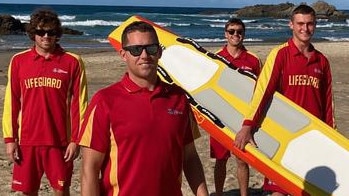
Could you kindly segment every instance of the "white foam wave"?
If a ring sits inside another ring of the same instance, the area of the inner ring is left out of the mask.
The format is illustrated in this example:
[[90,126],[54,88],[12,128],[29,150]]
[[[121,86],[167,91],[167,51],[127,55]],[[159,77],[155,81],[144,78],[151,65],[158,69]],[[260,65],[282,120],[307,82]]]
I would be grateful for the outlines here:
[[117,21],[112,21],[96,20],[88,20],[84,21],[76,21],[66,22],[62,22],[62,25],[65,26],[97,26],[118,26],[123,22]]
[[245,23],[255,23],[259,21],[256,20],[241,20]]
[[0,46],[0,50],[6,49],[4,50],[13,49],[26,49],[30,46],[18,46],[4,45],[5,46]]
[[246,38],[245,37],[244,42],[260,42],[265,41],[263,39],[253,38]]
[[[23,23],[28,23],[30,20],[30,15],[12,15],[13,18],[14,16],[14,18],[19,20]],[[73,20],[77,17],[73,15],[62,15],[60,17],[59,15],[59,19],[62,21]]]
[[180,18],[170,17],[169,17],[166,19],[173,21],[177,21],[182,20]]
[[106,39],[93,39],[93,40],[98,42],[101,43],[108,43],[110,42]]
[[319,18],[318,17],[317,22],[328,22],[328,19],[324,18]]
[[211,24],[208,26],[215,28],[223,28],[226,26],[223,24]]
[[173,23],[173,25],[178,26],[189,26],[192,24],[188,23]]
[[188,23],[178,23],[166,22],[168,23],[164,22],[155,22],[156,24],[163,27],[176,26],[189,26],[192,24]]
[[155,22],[156,24],[162,27],[166,27],[171,26],[171,23],[159,22]]
[[[227,21],[228,20],[222,19],[202,19],[202,21],[206,21],[216,23],[221,23],[225,24]],[[255,23],[259,21],[256,20],[252,20],[254,19],[249,20],[245,19],[247,20],[241,20],[245,23]]]
[[[202,17],[208,18],[206,17],[212,18],[223,17],[227,15],[225,14],[217,15],[213,15],[197,14],[176,14],[166,13],[168,14],[160,13],[153,13],[149,14],[153,16],[156,15],[157,15],[161,17],[162,16],[166,16],[170,19],[171,17],[178,18],[178,16],[180,17],[197,18],[204,18]],[[139,13],[139,15],[146,15],[150,13],[148,13]]]
[[[208,42],[217,43],[222,43],[226,42],[226,39],[218,38],[212,38],[214,39],[208,38],[202,38],[198,39],[193,39],[197,42],[199,42],[210,43]],[[244,42],[260,42],[264,41],[263,39],[247,38],[246,39],[245,37]]]
[[202,19],[202,21],[205,21],[217,23],[224,23],[228,20],[218,19]]
[[59,19],[63,21],[68,21],[66,20],[70,21],[68,20],[73,20],[77,17],[73,15],[62,15],[58,17],[60,18]]
[[267,30],[280,29],[283,27],[270,26],[272,25],[264,24],[260,24],[262,25],[252,26],[245,27],[248,29],[256,29]]
[[331,28],[335,25],[333,23],[329,23],[327,24],[318,24],[317,23],[316,28]]
[[30,19],[30,15],[12,15],[12,17],[13,17],[18,20],[19,20],[23,23],[28,23]]
[[317,24],[316,27],[319,28],[327,28],[342,27],[349,27],[349,24],[347,23],[328,23],[326,24]]
[[338,42],[345,41],[349,41],[349,36],[348,38],[344,38],[330,37],[321,37],[324,39],[329,41]]
[[[226,42],[226,39],[216,38],[212,39],[208,38],[202,38],[198,39],[193,39],[197,42],[202,42],[209,43],[207,42],[219,43]],[[244,42],[260,42],[264,41],[263,39],[247,38],[246,39],[245,37]]]
[[226,40],[225,39],[217,38],[212,39],[208,38],[202,38],[198,39],[194,39],[194,41],[199,42],[206,42],[204,43],[213,42],[217,42],[215,43],[221,42],[225,42]]

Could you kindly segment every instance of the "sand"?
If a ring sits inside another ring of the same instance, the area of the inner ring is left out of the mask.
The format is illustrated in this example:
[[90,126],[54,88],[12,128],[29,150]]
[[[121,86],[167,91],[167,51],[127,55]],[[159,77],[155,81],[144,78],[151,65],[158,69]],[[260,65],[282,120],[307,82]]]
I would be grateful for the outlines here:
[[[349,131],[347,128],[349,124],[349,59],[349,42],[332,43],[328,42],[320,42],[314,44],[316,48],[325,54],[328,58],[331,64],[332,69],[335,104],[335,113],[337,122],[338,130],[347,137],[349,137]],[[85,63],[88,82],[89,98],[99,89],[112,83],[120,78],[123,74],[125,70],[125,65],[121,60],[116,52],[111,48],[104,49],[70,50],[81,55]],[[214,183],[213,176],[214,160],[210,158],[209,149],[208,134],[201,129],[202,137],[197,139],[195,143],[204,168],[208,188],[210,193],[214,193]],[[0,140],[0,185],[1,195],[20,195],[15,193],[10,190],[12,170],[12,165],[8,160],[5,153],[5,146],[3,140]],[[5,86],[7,81],[7,70],[9,61],[12,55],[18,51],[12,50],[10,51],[0,51],[0,107],[1,111],[0,115],[2,118],[3,103]],[[227,175],[225,187],[225,191],[227,195],[239,195],[236,177],[236,167],[234,157],[228,160],[227,171]],[[261,187],[263,179],[263,175],[257,171],[251,168],[250,180],[249,185],[254,195],[261,195]],[[246,47],[258,55],[264,61],[270,49],[279,43],[269,44],[255,44],[247,43]],[[79,167],[81,162],[79,157],[75,162],[75,167],[71,189],[71,195],[80,195]],[[51,195],[52,191],[44,176],[40,191],[40,195]],[[183,187],[183,193],[185,196],[193,195],[184,180]],[[205,46],[206,49],[214,52],[220,47],[214,46]],[[2,131],[0,134],[2,136]]]

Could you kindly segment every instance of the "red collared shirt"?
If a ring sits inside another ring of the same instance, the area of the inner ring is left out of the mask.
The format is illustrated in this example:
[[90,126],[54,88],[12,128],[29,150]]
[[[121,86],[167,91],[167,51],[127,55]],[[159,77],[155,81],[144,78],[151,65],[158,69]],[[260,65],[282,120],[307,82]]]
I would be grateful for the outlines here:
[[193,136],[190,115],[191,117],[191,109],[183,90],[177,86],[168,84],[159,80],[159,82],[153,92],[145,88],[141,88],[131,81],[127,73],[121,81],[99,91],[94,95],[88,107],[81,131],[79,144],[101,152],[106,154],[103,166],[101,170],[102,176],[102,183],[100,187],[102,195],[136,196],[141,195],[164,196],[181,196],[181,178],[183,158],[183,154],[185,146],[193,141]]
[[224,46],[221,50],[217,52],[217,54],[223,57],[230,62],[236,67],[254,74],[257,78],[260,73],[262,65],[260,59],[253,53],[245,49],[247,48],[243,47],[241,52],[238,57],[234,58],[235,57],[231,56],[227,49],[227,46]]
[[56,50],[47,58],[39,55],[36,51],[34,47],[14,55],[10,62],[8,74],[8,81],[5,96],[3,122],[3,136],[6,143],[18,140],[21,145],[29,145],[36,146],[40,145],[57,146],[67,146],[70,141],[76,141],[81,122],[87,105],[87,90],[85,72],[83,63],[80,57],[74,54],[66,52],[58,45]]
[[312,46],[313,52],[312,56],[309,59],[300,52],[291,39],[288,42],[273,49],[268,56],[257,82],[252,102],[251,103],[252,108],[249,114],[243,124],[246,125],[258,126],[260,120],[266,105],[276,90],[323,121],[333,128],[334,126],[334,115],[332,91],[332,80],[330,66],[326,57]]

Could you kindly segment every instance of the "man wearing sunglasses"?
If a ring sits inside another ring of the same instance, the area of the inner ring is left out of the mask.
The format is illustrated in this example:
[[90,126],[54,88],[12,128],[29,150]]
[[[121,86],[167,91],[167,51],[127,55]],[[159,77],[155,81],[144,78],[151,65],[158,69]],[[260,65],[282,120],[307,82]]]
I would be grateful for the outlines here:
[[122,48],[119,55],[127,65],[127,71],[121,80],[97,92],[93,97],[88,107],[79,137],[79,143],[82,147],[82,171],[81,192],[83,196],[110,195],[128,196],[132,195],[171,196],[181,196],[181,175],[183,170],[189,184],[195,195],[208,196],[203,168],[195,147],[194,140],[198,135],[198,128],[193,118],[190,107],[184,91],[176,85],[171,85],[161,81],[157,74],[158,61],[162,54],[162,49],[159,44],[158,38],[154,28],[146,22],[133,22],[126,27],[122,34]]
[[[243,42],[245,35],[245,25],[240,19],[236,18],[231,18],[226,22],[225,27],[225,36],[227,43],[217,54],[223,57],[232,63],[236,67],[245,71],[257,77],[260,72],[261,68],[261,62],[259,58],[254,54],[249,51],[244,47]],[[223,196],[223,189],[226,176],[226,166],[228,159],[231,155],[230,151],[227,149],[212,137],[210,137],[210,150],[211,158],[215,158],[216,160],[214,172],[215,187],[216,191],[216,196]],[[236,156],[237,170],[237,177],[240,189],[240,196],[248,196],[249,169],[249,165],[237,157]]]
[[32,14],[27,28],[27,32],[30,38],[34,43],[34,47],[14,55],[10,63],[4,104],[3,121],[3,135],[6,145],[6,152],[13,164],[13,174],[12,189],[21,192],[25,195],[38,195],[41,179],[44,172],[54,191],[54,195],[68,195],[73,168],[73,161],[79,153],[79,147],[76,142],[82,117],[87,105],[87,90],[84,66],[81,58],[77,55],[64,51],[57,42],[62,35],[61,24],[57,14],[47,9],[39,9]]

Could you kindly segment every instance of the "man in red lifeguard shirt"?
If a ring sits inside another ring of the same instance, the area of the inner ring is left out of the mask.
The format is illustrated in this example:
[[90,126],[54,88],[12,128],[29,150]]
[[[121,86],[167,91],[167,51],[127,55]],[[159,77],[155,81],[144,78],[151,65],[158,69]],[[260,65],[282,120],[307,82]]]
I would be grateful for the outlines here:
[[[244,47],[243,42],[245,35],[245,25],[240,19],[236,18],[231,18],[226,22],[225,27],[225,36],[227,40],[227,44],[219,51],[218,50],[218,55],[223,57],[229,61],[235,66],[240,69],[250,73],[255,76],[259,75],[261,68],[261,61],[256,55],[249,51]],[[216,159],[214,174],[215,186],[216,192],[216,196],[223,196],[223,189],[226,176],[226,166],[228,158],[231,157],[231,152],[222,145],[212,137],[210,137],[210,151],[211,157]],[[240,189],[240,196],[248,196],[249,168],[248,164],[236,157],[237,169],[237,177]]]
[[40,9],[32,14],[27,30],[30,39],[34,41],[34,47],[14,55],[10,63],[4,104],[3,123],[3,135],[6,145],[6,150],[10,160],[14,162],[12,188],[17,191],[21,191],[25,195],[37,195],[44,172],[54,190],[55,195],[69,195],[69,189],[73,167],[73,161],[78,154],[79,148],[76,142],[80,126],[87,103],[87,90],[84,66],[81,58],[77,55],[64,51],[57,42],[62,36],[61,24],[57,14],[50,10]]
[[[287,42],[273,49],[268,56],[257,82],[251,104],[251,110],[244,120],[242,128],[237,134],[235,140],[235,146],[243,150],[247,143],[255,144],[253,136],[253,129],[258,128],[266,106],[276,90],[332,127],[335,127],[332,91],[332,81],[330,65],[326,57],[321,53],[315,49],[311,43],[311,39],[315,31],[316,25],[316,18],[315,11],[309,6],[303,4],[296,7],[292,13],[289,25],[293,35]],[[274,183],[267,179],[265,179],[264,189],[271,192],[273,196],[287,195],[287,192],[279,187]]]
[[171,85],[161,81],[157,74],[157,65],[162,52],[155,29],[146,22],[133,22],[124,29],[121,40],[123,47],[120,51],[120,55],[127,65],[127,72],[120,81],[97,92],[93,97],[88,107],[81,130],[79,143],[82,147],[82,195],[89,196],[103,195],[108,196],[138,196],[142,195],[153,196],[181,196],[181,179],[183,171],[194,194],[198,196],[208,196],[203,168],[195,147],[193,131],[198,131],[191,112],[191,108],[184,91],[176,85]]

